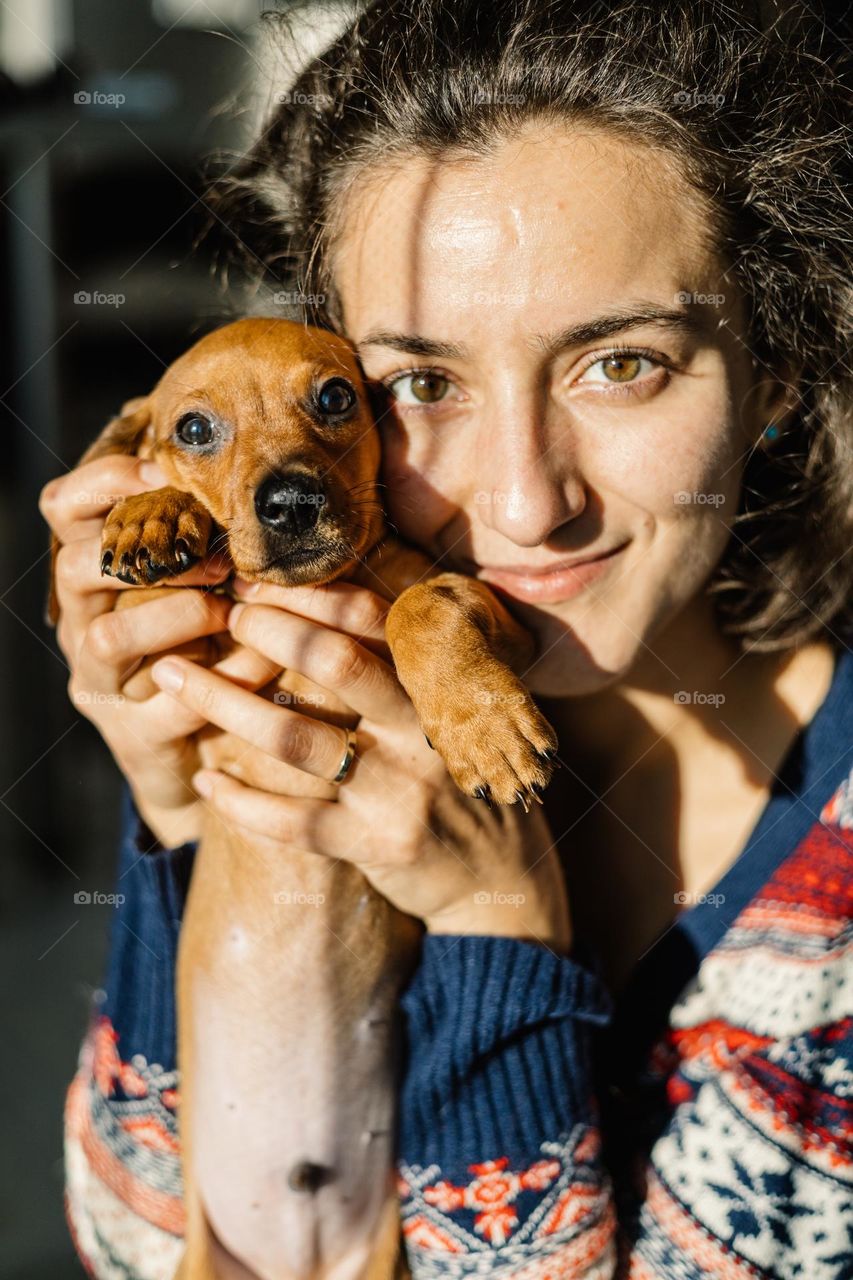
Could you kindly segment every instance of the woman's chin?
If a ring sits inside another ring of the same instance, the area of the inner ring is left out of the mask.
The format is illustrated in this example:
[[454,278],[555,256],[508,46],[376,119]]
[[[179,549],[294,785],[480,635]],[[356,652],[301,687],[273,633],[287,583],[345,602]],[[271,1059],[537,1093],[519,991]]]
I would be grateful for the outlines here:
[[617,681],[620,674],[606,671],[580,662],[571,666],[566,665],[555,671],[549,663],[541,668],[533,667],[522,677],[525,684],[534,696],[545,698],[579,698],[599,692]]
[[624,673],[628,663],[618,661],[621,655],[600,652],[583,641],[563,624],[532,627],[537,643],[536,656],[525,672],[521,673],[523,681],[534,695],[553,698],[570,697],[581,697],[598,692],[617,681]]

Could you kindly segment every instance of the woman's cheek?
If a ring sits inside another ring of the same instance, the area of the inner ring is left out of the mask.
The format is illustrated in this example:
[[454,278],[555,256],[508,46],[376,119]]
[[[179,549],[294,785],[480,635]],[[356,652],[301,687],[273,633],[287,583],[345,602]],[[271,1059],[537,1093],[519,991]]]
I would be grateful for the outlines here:
[[651,513],[662,522],[710,512],[720,518],[733,516],[739,499],[743,444],[726,386],[717,387],[709,387],[705,398],[688,397],[686,389],[663,408],[625,424],[627,429],[618,434],[607,465],[611,476],[605,484],[641,511]]
[[445,451],[431,434],[425,432],[416,441],[395,431],[383,437],[381,480],[386,485],[385,500],[388,515],[402,536],[418,542],[421,546],[428,547],[431,537],[459,512],[459,504],[445,495],[448,473],[453,474],[453,467],[447,467]]

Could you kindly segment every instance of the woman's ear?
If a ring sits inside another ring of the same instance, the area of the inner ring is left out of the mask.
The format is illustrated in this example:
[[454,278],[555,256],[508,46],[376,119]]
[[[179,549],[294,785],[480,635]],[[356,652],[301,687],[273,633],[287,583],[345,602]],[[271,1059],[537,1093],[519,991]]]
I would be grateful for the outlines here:
[[791,367],[786,367],[774,373],[767,369],[764,376],[757,377],[750,398],[750,436],[753,447],[765,447],[779,437],[795,418],[800,404],[799,384],[801,371]]
[[[82,456],[79,465],[113,454],[137,456],[149,442],[152,435],[152,418],[150,396],[132,398],[123,405],[118,415],[109,421],[98,437]],[[49,588],[46,609],[46,620],[51,627],[56,625],[59,615],[59,607],[55,584],[55,570],[56,560],[61,544],[55,534],[51,534]]]

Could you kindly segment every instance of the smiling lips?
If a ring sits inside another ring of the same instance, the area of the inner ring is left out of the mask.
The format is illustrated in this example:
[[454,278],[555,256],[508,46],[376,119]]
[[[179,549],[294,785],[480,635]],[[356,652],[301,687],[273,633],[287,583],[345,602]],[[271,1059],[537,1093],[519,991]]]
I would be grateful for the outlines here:
[[558,603],[572,598],[607,571],[627,542],[595,557],[559,563],[553,569],[512,569],[507,567],[481,566],[477,572],[477,577],[520,601],[535,603]]

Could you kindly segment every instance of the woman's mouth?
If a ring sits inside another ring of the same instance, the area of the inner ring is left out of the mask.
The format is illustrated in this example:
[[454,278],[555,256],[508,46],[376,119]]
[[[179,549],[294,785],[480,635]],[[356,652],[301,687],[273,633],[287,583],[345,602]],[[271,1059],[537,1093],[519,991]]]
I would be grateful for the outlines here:
[[518,600],[534,603],[560,603],[573,598],[608,571],[629,543],[625,543],[592,557],[581,557],[556,563],[553,568],[541,567],[533,568],[483,565],[478,568],[476,577]]

